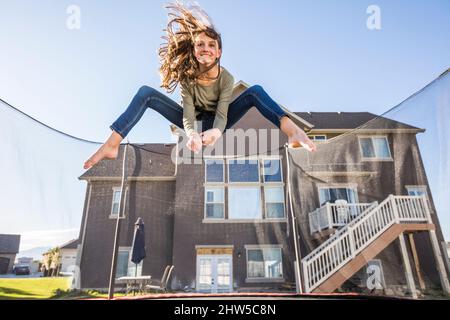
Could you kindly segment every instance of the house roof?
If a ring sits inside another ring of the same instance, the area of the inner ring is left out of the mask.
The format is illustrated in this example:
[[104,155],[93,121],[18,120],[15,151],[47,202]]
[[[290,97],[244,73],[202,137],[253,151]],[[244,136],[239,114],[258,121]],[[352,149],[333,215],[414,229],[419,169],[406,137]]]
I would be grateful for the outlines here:
[[20,240],[21,235],[1,234],[0,235],[0,254],[15,254],[19,252]]
[[[403,123],[367,112],[293,112],[279,104],[280,107],[286,112],[290,114],[293,121],[303,129],[306,131],[317,131],[325,129],[329,131],[334,129],[343,130],[353,129],[361,127],[365,129],[381,129],[386,130],[401,129],[422,131],[424,130]],[[246,89],[250,87],[250,85],[241,80],[236,83],[234,87],[235,92],[240,87]]]
[[[126,166],[127,177],[173,177],[175,170],[175,165],[171,158],[172,149],[177,145],[175,144],[148,143],[150,144],[137,144],[129,145],[127,153],[127,168]],[[125,146],[123,143],[120,147],[118,156],[115,161],[104,159],[91,168],[78,178],[81,180],[91,180],[97,177],[108,178],[122,178],[122,162]]]
[[72,240],[71,240],[67,242],[62,245],[61,245],[60,249],[77,249],[78,244],[80,243],[79,240],[80,239],[74,239]]
[[[309,130],[314,127],[314,125],[304,119],[300,117],[294,112],[292,112],[285,107],[279,103],[277,101],[277,103],[286,113],[290,113],[291,117],[291,118],[297,125],[305,130]],[[244,90],[250,88],[250,85],[245,82],[241,80],[234,85],[234,93],[235,99],[238,95],[239,97],[239,91],[241,87],[243,91]]]
[[293,112],[297,115],[314,125],[314,131],[338,129],[340,130],[345,129],[353,129],[357,128],[366,129],[404,129],[422,131],[422,129],[371,113],[367,112]]

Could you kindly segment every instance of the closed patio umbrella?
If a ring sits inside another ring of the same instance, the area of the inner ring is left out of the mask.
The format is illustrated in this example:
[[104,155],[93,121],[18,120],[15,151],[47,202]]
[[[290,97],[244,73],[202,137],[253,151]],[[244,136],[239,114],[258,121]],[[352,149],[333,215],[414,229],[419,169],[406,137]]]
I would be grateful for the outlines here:
[[136,277],[137,273],[137,265],[146,257],[145,240],[145,231],[143,219],[139,217],[136,222],[135,225],[135,229],[133,241],[131,261],[136,264],[135,275]]

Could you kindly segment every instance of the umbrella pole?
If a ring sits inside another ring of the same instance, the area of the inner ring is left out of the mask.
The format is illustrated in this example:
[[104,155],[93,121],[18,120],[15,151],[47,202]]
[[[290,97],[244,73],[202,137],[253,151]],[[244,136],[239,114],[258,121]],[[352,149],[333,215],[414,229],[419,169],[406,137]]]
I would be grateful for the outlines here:
[[109,284],[108,299],[112,299],[114,296],[114,289],[116,273],[116,266],[118,254],[118,242],[120,234],[121,215],[122,205],[124,200],[125,178],[125,168],[127,149],[129,143],[125,144],[123,160],[122,169],[121,197],[119,204],[115,231],[114,246],[112,259],[111,266]]
[[[135,279],[137,277],[137,266],[138,266],[135,262]],[[137,282],[134,284],[138,287],[139,287],[137,279],[134,280]],[[134,293],[133,295],[135,295]]]

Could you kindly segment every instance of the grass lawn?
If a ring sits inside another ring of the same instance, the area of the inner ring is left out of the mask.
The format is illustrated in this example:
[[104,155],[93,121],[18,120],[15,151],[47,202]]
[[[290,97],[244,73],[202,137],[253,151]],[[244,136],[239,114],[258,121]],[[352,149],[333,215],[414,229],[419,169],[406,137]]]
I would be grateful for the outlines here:
[[[50,277],[48,278],[24,278],[14,279],[8,278],[0,279],[0,300],[23,299],[68,299],[91,298],[108,298],[107,294],[94,291],[80,292],[75,292],[70,290],[70,285],[71,277]],[[122,293],[114,293],[114,297],[126,296]]]
[[52,278],[35,278],[9,279],[11,278],[0,279],[0,299],[47,299],[51,298],[55,295],[54,291],[58,289],[63,290],[69,289],[70,282],[70,278],[66,277],[56,277]]

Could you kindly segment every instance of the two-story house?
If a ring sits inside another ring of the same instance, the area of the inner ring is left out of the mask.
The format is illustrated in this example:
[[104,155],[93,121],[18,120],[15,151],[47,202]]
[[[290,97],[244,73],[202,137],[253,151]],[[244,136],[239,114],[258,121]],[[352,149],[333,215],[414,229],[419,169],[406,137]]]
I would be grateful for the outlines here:
[[[318,152],[311,154],[302,149],[285,149],[286,138],[273,125],[252,108],[234,127],[241,150],[221,150],[195,157],[196,161],[175,163],[173,155],[180,155],[180,143],[129,145],[126,160],[126,185],[122,210],[118,211],[121,192],[123,145],[116,160],[104,160],[78,178],[87,182],[85,203],[80,233],[79,261],[81,273],[81,287],[103,289],[108,286],[116,219],[122,218],[116,276],[134,275],[136,266],[129,260],[135,220],[142,217],[146,226],[147,257],[137,267],[137,274],[160,278],[167,264],[175,266],[169,284],[171,290],[191,290],[201,292],[282,291],[317,292],[352,291],[373,292],[377,290],[388,295],[416,294],[432,289],[448,291],[448,275],[443,264],[441,243],[443,238],[416,137],[423,129],[365,112],[291,112],[291,118],[317,142]],[[236,136],[228,132],[217,143],[234,146]],[[240,81],[235,86],[235,98],[249,86]]]

